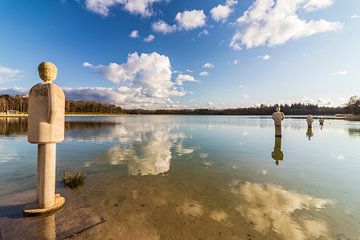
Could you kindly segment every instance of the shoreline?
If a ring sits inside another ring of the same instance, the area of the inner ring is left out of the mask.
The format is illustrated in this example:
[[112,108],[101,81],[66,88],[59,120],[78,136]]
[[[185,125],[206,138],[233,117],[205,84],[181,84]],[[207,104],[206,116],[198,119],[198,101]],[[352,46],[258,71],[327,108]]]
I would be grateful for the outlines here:
[[[271,117],[271,115],[244,115],[222,114],[207,114],[209,115],[203,114],[116,114],[96,113],[66,113],[65,116],[68,117],[120,117],[124,116],[143,115],[162,115],[185,116],[232,116],[253,117]],[[341,114],[337,115],[313,115],[314,119],[318,119],[319,117],[323,117],[324,119],[333,120],[341,120],[356,121],[360,121],[360,116],[348,115],[344,114]],[[28,114],[24,113],[20,113],[18,114],[0,114],[0,118],[2,117],[6,118],[7,117],[28,117]],[[287,115],[286,118],[293,119],[306,119],[307,115]]]
[[[98,116],[102,117],[109,116],[126,116],[130,114],[110,114],[98,113],[100,114],[94,113],[66,113],[65,116],[74,116],[91,117]],[[28,117],[28,114],[23,113],[21,114],[0,114],[0,117]]]

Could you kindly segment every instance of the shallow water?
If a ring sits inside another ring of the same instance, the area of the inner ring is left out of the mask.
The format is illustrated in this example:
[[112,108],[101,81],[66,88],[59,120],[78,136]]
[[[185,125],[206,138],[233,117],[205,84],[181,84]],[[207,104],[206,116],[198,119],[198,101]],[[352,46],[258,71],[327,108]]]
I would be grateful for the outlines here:
[[[57,168],[59,179],[64,170],[83,171],[87,174],[85,185],[75,191],[92,207],[105,217],[106,222],[80,235],[80,239],[138,239],[360,239],[360,144],[360,122],[351,122],[339,120],[327,120],[323,129],[315,123],[312,131],[307,131],[305,119],[286,119],[282,139],[275,139],[272,119],[266,117],[180,116],[128,116],[124,117],[68,117],[66,125],[66,141],[57,146]],[[0,118],[0,196],[35,187],[36,146],[28,144],[26,138],[26,119],[12,118]]]

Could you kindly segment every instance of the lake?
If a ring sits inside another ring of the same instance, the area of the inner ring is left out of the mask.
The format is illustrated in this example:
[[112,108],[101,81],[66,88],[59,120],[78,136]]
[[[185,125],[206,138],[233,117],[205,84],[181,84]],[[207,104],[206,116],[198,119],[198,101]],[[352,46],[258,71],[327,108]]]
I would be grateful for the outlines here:
[[[73,239],[266,239],[360,239],[360,123],[334,119],[325,121],[325,125],[321,128],[316,120],[312,131],[308,130],[304,119],[285,119],[282,138],[275,139],[273,122],[270,117],[204,116],[125,116],[121,117],[66,117],[66,140],[57,146],[57,174],[60,181],[63,171],[82,171],[86,173],[85,184],[74,192],[94,209],[102,214],[106,222],[91,229]],[[36,160],[37,146],[27,143],[27,118],[0,118],[0,196],[35,188]]]

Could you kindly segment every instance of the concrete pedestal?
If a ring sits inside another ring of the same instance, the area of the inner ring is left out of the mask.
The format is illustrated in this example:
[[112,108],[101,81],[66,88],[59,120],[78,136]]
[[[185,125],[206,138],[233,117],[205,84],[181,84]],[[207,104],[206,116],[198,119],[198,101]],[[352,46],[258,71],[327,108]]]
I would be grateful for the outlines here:
[[23,214],[23,215],[27,217],[38,216],[45,216],[55,212],[63,208],[65,204],[65,198],[61,196],[59,195],[61,194],[56,194],[54,200],[54,205],[50,206],[51,207],[43,208],[39,207],[39,206],[38,202],[36,202],[28,204],[24,207]]
[[56,169],[56,144],[38,144],[38,148],[37,171],[37,198],[40,208],[49,208],[55,204],[55,191]]
[[280,125],[275,125],[275,137],[282,137],[282,126]]
[[28,205],[24,210],[24,215],[27,216],[45,215],[61,209],[65,203],[65,199],[58,194],[55,194],[56,168],[56,144],[39,144],[38,147],[37,172],[37,203],[33,203]]

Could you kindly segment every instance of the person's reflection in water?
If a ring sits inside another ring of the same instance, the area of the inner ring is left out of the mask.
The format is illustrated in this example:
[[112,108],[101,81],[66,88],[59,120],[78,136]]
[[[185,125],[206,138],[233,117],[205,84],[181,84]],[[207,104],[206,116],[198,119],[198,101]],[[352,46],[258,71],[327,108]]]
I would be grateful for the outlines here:
[[308,127],[307,129],[306,136],[307,136],[309,141],[311,141],[311,139],[313,136],[314,135],[311,127]]
[[41,240],[56,240],[56,222],[55,213],[54,215],[43,217],[40,218],[36,224],[36,239]]
[[279,165],[279,161],[282,161],[284,157],[284,154],[282,150],[282,137],[277,137],[276,135],[275,140],[275,142],[274,149],[272,153],[272,157],[275,161],[276,165]]
[[324,121],[325,121],[323,117],[320,117],[319,119],[320,129],[322,130],[324,125]]

